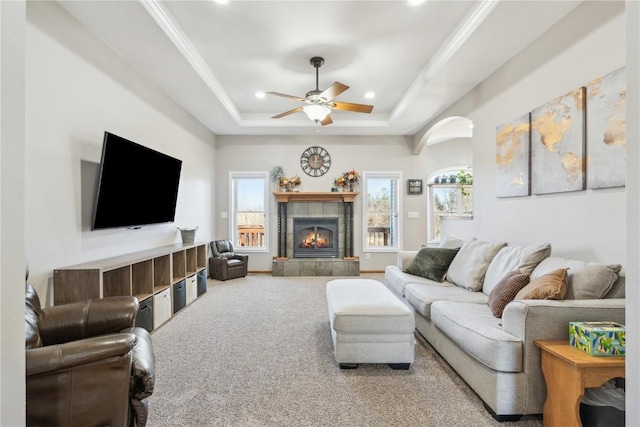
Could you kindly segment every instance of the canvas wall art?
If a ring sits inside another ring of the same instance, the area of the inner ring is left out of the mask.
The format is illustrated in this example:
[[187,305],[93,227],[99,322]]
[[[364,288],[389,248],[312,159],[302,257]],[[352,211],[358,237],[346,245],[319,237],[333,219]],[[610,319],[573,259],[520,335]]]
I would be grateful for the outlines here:
[[579,88],[547,103],[533,110],[531,114],[531,186],[533,194],[543,194],[583,190],[585,186],[585,134],[584,130],[585,116],[585,88]]
[[525,196],[530,195],[530,114],[528,113],[509,123],[496,127],[496,164],[497,168],[496,185],[496,197],[510,197]]
[[624,67],[588,83],[587,88],[587,182],[590,189],[618,187],[625,186],[626,158],[626,90],[625,69]]

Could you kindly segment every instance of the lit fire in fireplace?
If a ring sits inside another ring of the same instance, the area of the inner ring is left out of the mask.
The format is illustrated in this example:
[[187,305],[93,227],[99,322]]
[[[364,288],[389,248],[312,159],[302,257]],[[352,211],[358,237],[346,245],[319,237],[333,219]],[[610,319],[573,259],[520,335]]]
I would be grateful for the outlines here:
[[319,233],[315,233],[314,231],[310,231],[302,240],[299,247],[302,248],[315,248],[313,247],[321,248],[325,248],[329,247],[329,242],[327,237],[323,236]]

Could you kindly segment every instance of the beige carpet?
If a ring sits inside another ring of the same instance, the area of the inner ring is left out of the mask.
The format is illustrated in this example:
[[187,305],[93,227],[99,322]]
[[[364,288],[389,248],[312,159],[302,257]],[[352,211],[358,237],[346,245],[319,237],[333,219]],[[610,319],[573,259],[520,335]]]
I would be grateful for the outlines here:
[[[415,362],[408,371],[394,371],[386,365],[360,365],[356,370],[340,370],[334,360],[324,292],[329,277],[272,277],[268,275],[252,275],[224,282],[209,280],[209,291],[152,334],[157,363],[156,389],[150,400],[149,426],[422,426],[542,426],[541,420],[533,417],[517,422],[498,423],[484,409],[481,401],[431,347],[418,337]],[[384,281],[382,274],[360,276]]]

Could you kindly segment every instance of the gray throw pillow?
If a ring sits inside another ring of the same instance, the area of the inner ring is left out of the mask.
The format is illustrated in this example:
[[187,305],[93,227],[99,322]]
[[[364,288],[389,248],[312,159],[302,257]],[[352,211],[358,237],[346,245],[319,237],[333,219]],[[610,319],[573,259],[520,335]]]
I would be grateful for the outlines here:
[[599,299],[604,297],[609,291],[617,279],[622,268],[620,264],[603,264],[581,260],[557,257],[548,257],[538,264],[531,274],[531,280],[555,270],[562,268],[569,268],[568,288],[566,294],[565,299]]
[[438,248],[432,248],[426,247],[419,250],[413,261],[404,272],[439,282],[443,281],[450,264],[460,249]]

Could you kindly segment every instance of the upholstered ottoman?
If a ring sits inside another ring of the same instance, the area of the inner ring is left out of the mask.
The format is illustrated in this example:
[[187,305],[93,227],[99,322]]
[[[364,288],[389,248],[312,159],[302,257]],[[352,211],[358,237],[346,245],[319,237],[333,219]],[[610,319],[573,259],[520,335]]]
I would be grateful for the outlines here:
[[337,279],[328,282],[326,288],[327,303],[335,358],[341,368],[356,368],[358,363],[388,363],[392,369],[407,369],[414,360],[414,350],[415,340],[414,336],[415,322],[412,312],[388,289],[380,282],[369,279]]

